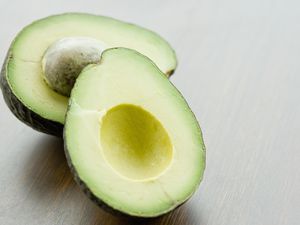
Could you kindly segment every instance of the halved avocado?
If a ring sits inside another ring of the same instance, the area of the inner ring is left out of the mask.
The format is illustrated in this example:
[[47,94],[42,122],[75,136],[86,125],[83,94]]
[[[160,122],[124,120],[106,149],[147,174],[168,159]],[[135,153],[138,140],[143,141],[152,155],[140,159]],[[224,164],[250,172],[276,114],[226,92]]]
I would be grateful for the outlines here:
[[[100,45],[104,46],[103,50],[114,47],[124,47],[136,50],[152,59],[164,73],[168,76],[172,74],[176,67],[176,57],[174,52],[168,43],[159,36],[153,32],[135,25],[126,23],[107,17],[78,13],[69,13],[65,14],[52,16],[37,21],[24,28],[17,36],[11,45],[1,72],[1,86],[5,101],[15,116],[28,125],[35,129],[52,135],[61,136],[67,108],[68,99],[68,95],[60,94],[59,90],[52,87],[46,78],[44,68],[49,65],[54,67],[53,72],[57,64],[66,71],[63,72],[68,76],[67,71],[73,72],[72,63],[78,59],[73,57],[73,62],[64,63],[65,55],[58,57],[53,54],[59,45],[62,50],[65,46],[65,40],[74,40],[88,39],[94,41],[99,41]],[[87,56],[92,61],[87,61],[78,68],[76,66],[76,76],[80,73],[82,68],[90,62],[94,62],[93,57]],[[71,77],[72,81],[67,76],[65,82],[69,85],[73,85],[75,78]],[[45,55],[50,59],[48,64],[44,63]],[[80,54],[86,57],[85,53],[75,51],[78,56]],[[54,85],[56,85],[58,81],[54,80]]]
[[71,94],[64,131],[65,150],[69,164],[76,180],[87,195],[100,206],[107,210],[138,217],[156,217],[172,210],[186,201],[194,193],[202,179],[205,166],[205,149],[200,128],[196,119],[183,97],[167,78],[151,60],[135,51],[123,48],[116,48],[104,51],[100,64],[87,66],[77,79]]

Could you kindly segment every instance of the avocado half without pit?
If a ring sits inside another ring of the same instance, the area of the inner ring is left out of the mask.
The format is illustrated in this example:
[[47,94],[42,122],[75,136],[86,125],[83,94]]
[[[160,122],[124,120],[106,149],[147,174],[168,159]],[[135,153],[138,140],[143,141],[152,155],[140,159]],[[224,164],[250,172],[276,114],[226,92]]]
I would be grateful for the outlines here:
[[76,180],[87,195],[98,204],[104,208],[124,214],[139,217],[155,217],[168,212],[185,202],[194,192],[202,179],[205,163],[205,151],[201,131],[197,121],[183,97],[153,62],[148,58],[135,51],[124,48],[117,48],[104,51],[99,64],[87,66],[77,79],[70,96],[70,103],[66,119],[64,132],[65,150],[69,165]]
[[117,47],[124,47],[136,50],[149,58],[164,72],[167,77],[171,75],[176,67],[176,57],[174,51],[166,41],[156,34],[151,31],[135,25],[126,23],[107,17],[78,13],[69,13],[60,15],[52,16],[39,20],[24,28],[17,36],[11,45],[1,72],[1,87],[5,101],[10,109],[18,119],[35,129],[52,135],[61,136],[70,93],[76,79],[84,67],[90,64],[96,64],[100,62],[102,52],[106,49]]

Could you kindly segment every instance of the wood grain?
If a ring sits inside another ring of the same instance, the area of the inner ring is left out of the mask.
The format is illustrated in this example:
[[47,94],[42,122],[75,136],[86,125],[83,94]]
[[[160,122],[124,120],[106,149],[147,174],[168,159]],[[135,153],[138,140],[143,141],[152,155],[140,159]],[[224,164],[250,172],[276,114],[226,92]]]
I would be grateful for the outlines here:
[[33,20],[52,14],[67,11],[81,11],[107,15],[145,26],[156,31],[169,40],[178,53],[179,66],[173,77],[172,81],[184,95],[198,118],[202,127],[207,148],[207,167],[202,185],[190,201],[172,213],[159,218],[147,220],[132,220],[113,216],[101,210],[85,197],[74,182],[67,166],[62,147],[62,141],[53,137],[37,133],[19,122],[8,110],[3,100],[0,101],[0,225],[88,225],[92,224],[111,225],[121,224],[172,225],[298,225],[300,220],[300,103],[300,2],[295,0],[254,0],[250,1],[230,0],[226,1],[210,0],[161,1],[153,0],[148,2],[135,0],[121,1],[116,0],[89,2],[83,0],[71,1],[47,0],[43,1],[33,0],[24,1],[2,0],[0,4],[0,22],[1,26],[0,45],[0,59],[3,60],[10,42],[18,31]]

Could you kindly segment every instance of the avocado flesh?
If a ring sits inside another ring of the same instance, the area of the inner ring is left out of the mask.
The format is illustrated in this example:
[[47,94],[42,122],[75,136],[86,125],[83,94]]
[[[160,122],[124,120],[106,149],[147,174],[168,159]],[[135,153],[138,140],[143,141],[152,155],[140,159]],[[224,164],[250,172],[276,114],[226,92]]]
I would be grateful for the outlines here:
[[[156,34],[146,29],[110,18],[106,17],[80,13],[70,13],[60,15],[52,16],[36,21],[22,30],[15,39],[11,46],[1,73],[1,83],[3,95],[9,95],[13,94],[18,101],[18,105],[11,105],[13,101],[6,101],[10,109],[15,108],[22,108],[27,109],[25,114],[30,116],[25,117],[17,110],[11,110],[18,118],[32,127],[43,132],[60,136],[61,130],[58,132],[46,124],[53,123],[53,127],[61,127],[64,121],[68,103],[68,98],[56,92],[49,87],[43,79],[42,64],[42,58],[49,46],[56,41],[66,37],[86,37],[99,40],[107,45],[107,48],[116,47],[125,47],[134,49],[151,58],[159,67],[163,71],[167,74],[169,74],[176,69],[176,56],[169,44]],[[5,99],[11,99],[11,96],[4,96]],[[39,121],[34,118],[41,118]],[[8,91],[4,90],[11,89]]]
[[200,128],[194,116],[183,97],[158,68],[146,57],[132,50],[121,48],[105,50],[99,65],[90,65],[80,74],[71,93],[69,110],[67,114],[64,132],[65,150],[69,163],[76,180],[88,196],[97,203],[107,209],[128,215],[140,217],[155,217],[168,212],[185,202],[194,192],[202,179],[205,166],[205,149]]

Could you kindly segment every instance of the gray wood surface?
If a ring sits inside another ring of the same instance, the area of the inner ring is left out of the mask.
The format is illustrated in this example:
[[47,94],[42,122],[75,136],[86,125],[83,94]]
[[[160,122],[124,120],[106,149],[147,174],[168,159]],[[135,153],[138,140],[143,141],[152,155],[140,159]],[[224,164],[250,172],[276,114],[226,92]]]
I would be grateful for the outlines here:
[[193,225],[300,225],[300,62],[300,2],[285,0],[230,0],[226,1],[210,0],[189,0],[181,1],[161,0],[143,1],[133,0],[129,1],[45,0],[29,0],[25,1],[9,0],[0,0],[0,58],[2,62],[11,41],[21,28],[33,20],[52,14],[68,11],[79,11],[107,15],[142,25],[158,32],[170,42],[177,51],[180,66],[171,80],[184,95],[201,123],[207,148],[207,167],[204,180],[200,188],[190,201],[176,211],[157,219],[139,221],[112,216],[98,208],[86,198],[74,182],[67,166],[61,140],[35,132],[18,121],[9,111],[1,97],[0,105],[0,225],[78,225],[101,224],[105,225],[128,224],[171,225],[169,224]]

